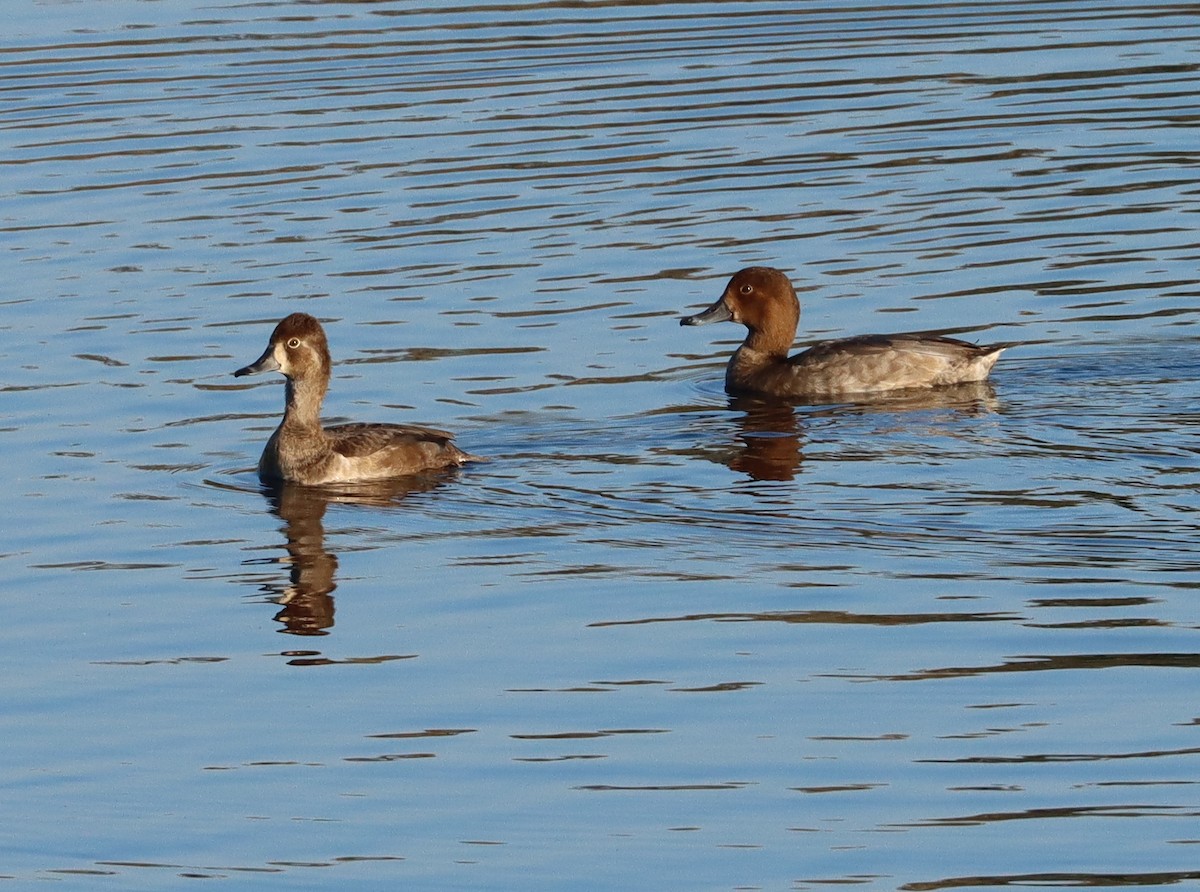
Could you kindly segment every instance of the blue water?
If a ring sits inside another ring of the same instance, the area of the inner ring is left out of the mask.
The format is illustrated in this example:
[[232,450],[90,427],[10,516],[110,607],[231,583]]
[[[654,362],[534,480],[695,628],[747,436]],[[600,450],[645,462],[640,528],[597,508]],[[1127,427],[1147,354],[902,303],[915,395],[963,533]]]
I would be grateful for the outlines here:
[[[235,888],[764,889],[1194,885],[1200,713],[1196,704],[1198,296],[1194,134],[1200,19],[1189,5],[1042,3],[798,7],[787,4],[207,4],[18,4],[0,46],[0,252],[8,284],[0,294],[0,433],[11,481],[0,525],[4,618],[0,704],[0,875],[13,887],[164,889],[214,877]],[[985,388],[868,403],[779,405],[727,400],[721,370],[741,330],[679,328],[677,317],[713,302],[732,271],[755,262],[788,269],[805,306],[798,342],[866,331],[937,330],[980,341],[1014,341]],[[325,418],[433,423],[488,462],[357,498],[262,489],[252,470],[282,407],[279,382],[229,375],[259,355],[276,320],[299,309],[324,320],[336,363]]]

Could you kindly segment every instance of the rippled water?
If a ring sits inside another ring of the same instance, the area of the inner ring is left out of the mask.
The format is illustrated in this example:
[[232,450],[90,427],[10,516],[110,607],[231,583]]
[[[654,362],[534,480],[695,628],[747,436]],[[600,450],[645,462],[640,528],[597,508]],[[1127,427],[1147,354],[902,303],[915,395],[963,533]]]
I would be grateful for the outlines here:
[[[4,259],[0,433],[10,476],[0,556],[4,577],[0,878],[70,888],[167,888],[204,876],[245,888],[748,889],[1195,885],[1200,755],[1197,448],[1200,17],[1194,4],[885,4],[681,3],[19,3],[0,46],[0,255]],[[757,262],[795,275],[806,308],[799,340],[874,330],[933,330],[1014,342],[986,386],[888,400],[799,406],[726,399],[721,372],[740,330],[678,328],[676,317],[712,301],[732,271]],[[252,468],[281,408],[278,382],[229,376],[260,353],[274,320],[297,309],[325,319],[337,364],[326,418],[431,422],[490,460],[450,475],[335,493],[260,488]]]

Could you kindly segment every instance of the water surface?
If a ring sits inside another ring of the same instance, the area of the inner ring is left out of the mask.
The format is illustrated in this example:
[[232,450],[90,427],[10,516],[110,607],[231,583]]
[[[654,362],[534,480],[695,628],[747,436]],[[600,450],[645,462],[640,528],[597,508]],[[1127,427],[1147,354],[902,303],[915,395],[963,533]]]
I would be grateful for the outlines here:
[[[1196,386],[1200,368],[1196,150],[1200,18],[1192,5],[1046,2],[800,6],[771,3],[501,4],[20,3],[0,48],[0,246],[4,263],[0,432],[11,475],[0,555],[5,584],[1,877],[68,888],[166,888],[214,877],[240,888],[763,889],[1194,885],[1196,879],[1198,735]],[[757,262],[789,269],[805,304],[799,341],[867,331],[934,330],[982,341],[1016,341],[986,386],[887,400],[798,406],[726,398],[721,370],[740,333],[732,326],[681,330],[676,317],[712,302],[733,270]],[[283,402],[278,382],[229,376],[260,353],[275,320],[297,309],[324,319],[337,363],[326,418],[423,422],[450,429],[488,463],[367,492],[266,491],[252,470]]]

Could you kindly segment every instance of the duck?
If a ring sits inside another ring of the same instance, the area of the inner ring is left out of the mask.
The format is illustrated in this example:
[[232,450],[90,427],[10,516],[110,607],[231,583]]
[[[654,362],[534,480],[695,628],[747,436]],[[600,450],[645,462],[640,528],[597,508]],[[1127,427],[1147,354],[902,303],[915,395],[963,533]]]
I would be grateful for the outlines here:
[[680,325],[693,326],[729,321],[746,326],[748,335],[727,364],[725,388],[729,394],[792,398],[831,398],[857,394],[873,394],[981,382],[985,381],[1007,343],[979,345],[954,338],[917,333],[861,335],[819,342],[794,356],[788,357],[799,324],[800,307],[794,286],[786,273],[773,267],[753,266],[735,272],[718,300],[704,311],[680,319]]
[[256,361],[233,372],[235,377],[278,371],[286,378],[284,415],[280,424],[268,440],[258,463],[258,475],[266,483],[292,483],[315,485],[368,482],[457,467],[479,459],[455,446],[452,433],[427,427],[387,423],[350,423],[324,427],[321,422],[321,407],[329,385],[332,363],[326,335],[321,323],[309,314],[297,312],[284,317],[274,328],[265,351]]

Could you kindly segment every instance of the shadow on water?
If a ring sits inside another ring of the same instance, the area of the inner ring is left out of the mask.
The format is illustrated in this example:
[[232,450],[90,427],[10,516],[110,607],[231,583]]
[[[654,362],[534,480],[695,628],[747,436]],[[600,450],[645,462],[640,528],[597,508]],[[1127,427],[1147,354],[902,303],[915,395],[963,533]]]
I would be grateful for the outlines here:
[[[934,892],[938,890],[1015,887],[1020,888],[1064,888],[1165,887],[1200,880],[1200,871],[1167,871],[1143,873],[1101,873],[1067,872],[1025,873],[1020,874],[956,876],[935,880],[905,883],[897,887],[904,892]],[[1047,816],[1038,812],[1021,816],[1029,818],[1042,818]]]

